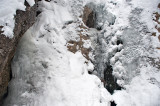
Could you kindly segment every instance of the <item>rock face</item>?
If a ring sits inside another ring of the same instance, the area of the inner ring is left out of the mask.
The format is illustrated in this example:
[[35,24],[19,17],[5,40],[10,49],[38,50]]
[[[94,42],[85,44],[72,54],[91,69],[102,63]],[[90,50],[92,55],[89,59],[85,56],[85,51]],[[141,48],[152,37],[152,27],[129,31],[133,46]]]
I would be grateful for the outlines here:
[[94,11],[92,11],[94,10],[87,6],[84,7],[83,15],[82,19],[83,19],[84,24],[90,28],[94,28],[95,26],[95,21],[96,15]]
[[[34,24],[36,18],[37,4],[32,7],[31,8],[27,2],[25,2],[26,7],[26,11],[23,11],[17,10],[15,18],[15,24],[14,33],[14,37],[10,39],[11,38],[5,37],[2,33],[4,32],[2,31],[1,30],[3,27],[4,26],[0,26],[0,106],[2,104],[2,100],[7,96],[8,92],[7,90],[8,84],[12,76],[11,73],[11,61],[14,55],[16,48],[17,45],[19,41],[22,36],[27,30],[28,29]],[[36,0],[36,4],[37,3],[38,0]]]

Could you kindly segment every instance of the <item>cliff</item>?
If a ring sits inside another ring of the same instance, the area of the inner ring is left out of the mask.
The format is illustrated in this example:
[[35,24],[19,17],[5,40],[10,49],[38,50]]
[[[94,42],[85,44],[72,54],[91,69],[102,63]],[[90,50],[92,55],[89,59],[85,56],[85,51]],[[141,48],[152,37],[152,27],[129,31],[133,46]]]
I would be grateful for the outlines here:
[[[7,96],[8,92],[7,88],[12,75],[11,70],[11,61],[13,57],[18,43],[23,34],[33,25],[36,19],[37,4],[33,4],[35,5],[31,7],[30,7],[28,3],[25,0],[26,11],[16,10],[15,20],[14,37],[12,38],[7,37],[4,35],[2,30],[3,26],[0,26],[0,101],[2,102],[3,99]],[[38,0],[36,0],[36,3],[37,3]]]

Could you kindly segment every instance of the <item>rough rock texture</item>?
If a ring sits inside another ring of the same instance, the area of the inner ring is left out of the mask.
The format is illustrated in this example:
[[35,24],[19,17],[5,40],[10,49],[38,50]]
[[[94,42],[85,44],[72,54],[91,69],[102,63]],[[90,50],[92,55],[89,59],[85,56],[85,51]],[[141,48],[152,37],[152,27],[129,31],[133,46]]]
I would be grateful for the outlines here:
[[[74,53],[75,53],[80,50],[82,54],[87,60],[91,60],[89,57],[89,53],[91,50],[91,48],[87,48],[83,47],[84,42],[85,40],[89,40],[90,39],[89,36],[85,35],[83,35],[83,30],[81,30],[79,33],[80,40],[78,41],[72,41],[74,40],[69,41],[67,46],[68,50]],[[88,29],[84,26],[82,25],[78,26],[80,27],[80,29]]]
[[84,7],[83,15],[82,19],[83,19],[84,24],[90,28],[94,28],[95,26],[95,19],[96,15],[94,11],[90,8],[87,6]]
[[[3,26],[0,26],[0,106],[2,102],[2,101],[7,95],[8,91],[7,90],[8,84],[10,80],[12,75],[11,74],[11,61],[14,55],[18,42],[22,36],[27,30],[28,29],[32,26],[35,21],[36,18],[37,4],[36,4],[32,7],[31,8],[27,2],[25,2],[26,7],[26,11],[23,11],[17,10],[15,18],[15,24],[14,33],[14,37],[11,39],[7,37],[5,37],[2,33],[1,28],[2,30]],[[37,3],[38,0],[36,0]]]
[[[153,14],[155,17],[155,19],[152,19],[158,24],[160,24],[160,14],[157,12],[153,13]],[[159,27],[156,25],[155,27],[160,34],[160,27]],[[156,32],[154,32],[153,31],[152,36],[156,36]],[[160,2],[157,7],[160,9]],[[158,38],[160,42],[160,35],[158,35]],[[160,47],[157,47],[158,50]]]

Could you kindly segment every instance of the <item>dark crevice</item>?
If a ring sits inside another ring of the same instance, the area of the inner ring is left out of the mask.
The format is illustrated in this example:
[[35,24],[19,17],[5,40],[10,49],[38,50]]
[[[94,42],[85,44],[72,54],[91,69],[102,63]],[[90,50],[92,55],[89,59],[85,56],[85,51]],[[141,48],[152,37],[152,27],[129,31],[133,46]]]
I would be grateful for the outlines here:
[[36,14],[36,18],[41,12],[41,11],[37,11]]
[[2,100],[0,100],[0,106],[2,106],[4,104],[4,100],[7,98],[8,94],[8,86],[2,98]]
[[[12,69],[10,64],[10,80],[9,80],[10,82],[13,77],[12,74]],[[13,58],[12,57],[12,59],[13,59]],[[12,61],[12,60],[11,59],[11,61]]]
[[[44,1],[50,2],[52,0],[46,0]],[[37,1],[41,1],[43,0],[39,0]]]
[[8,95],[8,86],[5,94],[4,94],[2,99],[5,99]]
[[117,45],[122,44],[124,43],[120,40],[117,40]]
[[87,20],[86,25],[90,28],[94,28],[95,26],[95,13],[92,11],[89,15]]
[[46,0],[44,1],[50,2],[52,0]]
[[[100,62],[102,63],[98,63],[96,62],[94,63],[96,67],[95,66],[95,70],[99,71],[104,73],[104,77],[102,74],[97,75],[101,78],[102,78],[101,80],[104,84],[105,88],[112,94],[114,93],[114,90],[121,90],[121,87],[117,84],[117,80],[112,74],[113,69],[111,65],[109,64],[111,63],[106,63],[106,67],[104,62],[104,69],[103,67],[101,71],[100,65],[101,66],[103,64],[101,60]],[[99,31],[103,29],[103,26],[102,25],[98,25],[98,22],[101,22],[98,15],[100,15],[96,9],[98,8],[94,5],[95,4],[89,3],[91,4],[86,5],[84,8],[82,19],[85,25],[90,28],[94,28],[98,30]],[[99,61],[99,58],[101,58],[101,53],[102,55],[103,51],[102,49],[98,49],[98,52],[99,54],[95,56],[95,61]],[[102,43],[102,37],[98,36],[100,37],[97,37],[97,41],[96,41],[99,46],[101,47]],[[124,43],[120,40],[116,40],[118,41],[114,43],[118,45],[120,44],[122,44]],[[111,22],[109,20],[109,24],[112,25],[116,22],[115,21]],[[111,102],[111,106],[115,106],[117,105],[113,102]],[[88,71],[88,74],[92,74],[92,72]],[[117,48],[117,52],[119,52],[122,50],[118,50]],[[105,12],[103,10],[103,9],[99,11]],[[99,7],[99,8],[103,8],[103,6]],[[114,15],[113,18],[114,19],[115,19]]]
[[104,79],[106,83],[105,86],[105,87],[112,95],[114,92],[114,90],[121,90],[121,87],[117,84],[117,80],[112,74],[113,69],[111,65],[107,64],[106,69],[104,71]]
[[90,71],[88,71],[88,74],[92,74],[92,72]]
[[[106,63],[106,67],[104,71],[104,79],[106,83],[105,86],[105,87],[112,95],[114,92],[114,90],[120,90],[123,88],[117,84],[117,79],[113,76],[112,71],[113,73],[113,69],[111,65],[109,64],[111,63]],[[116,45],[123,44],[122,40],[118,39],[116,43],[118,44]],[[117,48],[117,52],[120,52],[122,50],[120,49],[118,50]]]
[[69,21],[64,24],[67,25],[68,25],[73,23],[73,21]]
[[109,106],[117,106],[117,104],[113,101],[110,102],[111,105]]
[[102,27],[97,27],[96,29],[100,31],[101,29],[102,31]]

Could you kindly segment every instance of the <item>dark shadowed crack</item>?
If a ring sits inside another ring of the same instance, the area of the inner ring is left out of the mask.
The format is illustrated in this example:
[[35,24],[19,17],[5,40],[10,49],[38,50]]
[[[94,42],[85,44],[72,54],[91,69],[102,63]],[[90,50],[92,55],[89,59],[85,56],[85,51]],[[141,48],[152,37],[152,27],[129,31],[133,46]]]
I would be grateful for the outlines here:
[[114,90],[121,90],[121,87],[117,84],[117,80],[112,74],[112,72],[113,70],[111,65],[107,64],[107,66],[105,70],[104,71],[104,79],[106,83],[105,82],[105,87],[112,95],[114,92]]
[[96,14],[92,9],[87,6],[84,7],[84,13],[83,11],[84,15],[83,13],[83,18],[82,18],[85,25],[89,27],[90,28],[95,28],[95,18]]
[[113,101],[111,101],[110,104],[110,106],[117,106],[117,104]]

